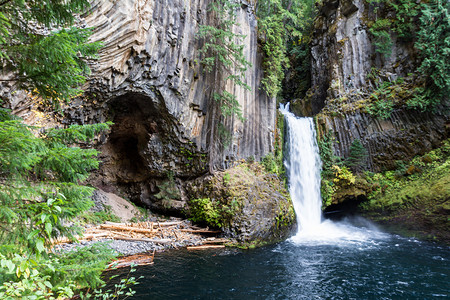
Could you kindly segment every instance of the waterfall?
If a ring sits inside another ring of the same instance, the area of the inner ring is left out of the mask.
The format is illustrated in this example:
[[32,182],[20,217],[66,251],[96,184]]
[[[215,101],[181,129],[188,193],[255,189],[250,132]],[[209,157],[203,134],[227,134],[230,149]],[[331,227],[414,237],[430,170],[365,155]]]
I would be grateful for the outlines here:
[[312,118],[298,118],[289,111],[289,104],[285,107],[281,107],[280,111],[284,114],[287,128],[286,147],[287,152],[285,164],[289,181],[289,190],[297,216],[298,230],[300,232],[311,231],[319,225],[320,225],[322,216],[321,211],[322,202],[320,194],[320,188],[321,176],[320,178],[321,163],[316,138],[314,123]]
[[310,244],[314,245],[321,244],[344,244],[348,245],[356,243],[358,244],[370,240],[376,235],[379,239],[384,235],[378,231],[376,227],[364,220],[356,219],[359,224],[356,226],[349,221],[335,222],[328,220],[322,221],[321,207],[322,203],[320,192],[321,177],[320,179],[321,162],[318,149],[313,119],[311,118],[298,118],[289,111],[289,104],[285,107],[281,106],[280,111],[284,114],[287,128],[285,164],[289,182],[289,190],[296,214],[298,226],[298,232],[290,241],[299,244]]

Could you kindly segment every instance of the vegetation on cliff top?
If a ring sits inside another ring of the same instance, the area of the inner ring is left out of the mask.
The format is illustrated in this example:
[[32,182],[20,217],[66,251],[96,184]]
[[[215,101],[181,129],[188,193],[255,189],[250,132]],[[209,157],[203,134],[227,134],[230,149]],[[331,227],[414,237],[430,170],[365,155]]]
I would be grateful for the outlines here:
[[[439,0],[424,1],[402,0],[389,1],[385,0],[367,0],[373,6],[376,17],[374,21],[369,22],[369,32],[373,35],[375,50],[385,56],[390,56],[392,47],[392,36],[395,34],[401,42],[408,42],[413,44],[418,53],[419,62],[413,78],[414,82],[406,87],[402,86],[403,80],[400,84],[396,83],[384,82],[372,95],[375,99],[369,107],[368,112],[378,117],[385,118],[389,117],[393,107],[406,104],[407,107],[425,111],[435,110],[437,106],[447,99],[450,91],[450,49],[449,43],[450,35],[450,2]],[[393,89],[403,93],[404,97],[391,97]],[[395,18],[387,17],[378,19],[378,15],[390,16],[391,11],[395,14]],[[384,93],[379,96],[376,96],[384,91]]]

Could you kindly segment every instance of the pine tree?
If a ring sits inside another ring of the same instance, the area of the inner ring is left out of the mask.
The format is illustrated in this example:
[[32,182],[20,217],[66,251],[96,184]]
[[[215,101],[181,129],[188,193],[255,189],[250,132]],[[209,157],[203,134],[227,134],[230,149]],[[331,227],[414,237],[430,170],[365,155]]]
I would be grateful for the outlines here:
[[238,34],[233,31],[233,27],[238,25],[236,19],[236,12],[240,7],[240,2],[229,0],[215,0],[210,3],[208,11],[212,20],[212,25],[199,25],[198,38],[204,43],[200,52],[202,57],[201,62],[206,72],[213,73],[215,81],[213,88],[212,98],[216,105],[210,105],[210,113],[212,122],[209,140],[210,172],[212,172],[222,163],[225,151],[231,144],[232,138],[232,134],[229,129],[236,116],[243,123],[245,120],[242,114],[241,107],[235,94],[231,93],[226,90],[226,86],[232,85],[239,86],[247,90],[251,89],[244,81],[244,76],[246,71],[252,64],[245,59],[243,41],[245,36]]
[[92,188],[79,184],[89,176],[90,171],[98,167],[97,151],[93,149],[83,149],[69,145],[81,142],[87,142],[93,139],[95,135],[109,128],[109,124],[84,125],[86,126],[73,125],[65,129],[51,129],[41,133],[37,136],[36,128],[24,124],[19,120],[0,120],[0,229],[0,246],[5,245],[17,252],[21,252],[28,249],[35,253],[44,253],[45,247],[49,245],[51,238],[58,236],[70,236],[76,232],[76,228],[64,226],[64,222],[73,218],[81,212],[88,209],[91,205],[90,197],[92,193]]
[[236,11],[240,6],[239,2],[227,0],[215,0],[210,5],[209,10],[214,16],[214,25],[199,25],[198,37],[204,39],[205,43],[200,51],[203,57],[201,61],[207,72],[212,72],[215,67],[219,71],[225,76],[222,86],[216,89],[213,95],[213,99],[219,103],[223,117],[236,116],[243,121],[242,111],[235,95],[226,91],[224,87],[229,81],[250,91],[250,87],[243,81],[244,73],[252,64],[245,59],[243,40],[245,36],[233,32],[233,26],[237,26],[236,19]]
[[87,43],[92,30],[86,28],[75,28],[75,14],[83,12],[89,5],[89,0],[5,0],[0,3],[0,71],[5,72],[13,72],[16,80],[20,83],[21,87],[38,95],[49,103],[57,106],[60,101],[67,101],[82,91],[77,87],[84,83],[89,70],[86,59],[94,58],[100,46],[100,43]]
[[[3,110],[0,116],[0,298],[10,299],[14,298],[33,299],[40,295],[42,299],[58,295],[62,298],[72,298],[75,290],[86,286],[95,287],[102,283],[100,275],[105,266],[115,255],[110,249],[96,247],[78,250],[77,252],[57,255],[48,252],[55,237],[72,237],[76,233],[80,233],[80,229],[72,224],[74,218],[93,204],[91,198],[93,188],[81,185],[89,175],[90,171],[98,167],[97,151],[93,149],[83,149],[75,145],[89,143],[101,132],[108,129],[111,124],[73,125],[63,129],[51,129],[43,131],[23,123]],[[21,285],[20,291],[14,288]]]
[[355,139],[352,143],[350,147],[350,151],[349,156],[346,160],[345,163],[346,166],[357,172],[360,171],[364,164],[366,160],[368,155],[367,151],[359,139]]

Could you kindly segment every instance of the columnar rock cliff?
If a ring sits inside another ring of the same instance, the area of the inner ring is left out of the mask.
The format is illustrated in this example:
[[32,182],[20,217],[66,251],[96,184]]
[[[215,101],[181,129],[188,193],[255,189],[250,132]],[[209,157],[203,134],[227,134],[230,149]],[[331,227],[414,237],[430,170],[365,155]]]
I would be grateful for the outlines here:
[[[153,206],[157,200],[154,195],[161,194],[163,186],[175,184],[180,187],[181,182],[200,176],[211,170],[225,169],[238,160],[252,157],[259,159],[273,150],[276,110],[276,101],[265,94],[260,87],[262,76],[262,55],[259,51],[257,41],[257,23],[253,6],[243,1],[236,11],[236,25],[232,28],[234,32],[245,36],[243,43],[245,57],[251,64],[244,76],[244,82],[252,89],[248,90],[236,85],[228,84],[225,90],[237,96],[245,122],[233,116],[221,120],[225,128],[218,128],[218,117],[219,103],[213,99],[215,89],[225,76],[219,69],[207,73],[202,65],[200,50],[206,41],[197,37],[199,25],[216,25],[209,9],[210,0],[95,0],[86,14],[79,17],[79,25],[93,28],[92,41],[100,41],[103,45],[98,60],[91,62],[92,73],[84,87],[84,95],[75,100],[64,110],[65,116],[62,122],[66,124],[85,124],[109,121],[115,122],[109,135],[102,137],[99,145],[102,162],[100,169],[91,179],[91,184],[111,192],[123,193],[129,197]],[[13,83],[5,82],[0,91],[2,98],[9,99],[10,107],[30,123],[42,121],[27,112],[32,105],[24,91],[14,91]],[[221,144],[220,134],[228,135],[226,148]],[[188,197],[178,191],[175,198],[185,201]]]
[[197,0],[188,1],[172,0],[140,1],[128,0],[96,1],[84,19],[87,26],[95,28],[92,40],[103,42],[104,46],[100,52],[100,58],[92,66],[93,72],[86,90],[88,96],[72,106],[68,114],[68,121],[81,123],[100,122],[111,120],[115,123],[110,134],[102,148],[104,163],[95,181],[97,186],[126,185],[135,185],[134,194],[144,200],[151,194],[158,192],[158,178],[166,177],[168,172],[178,178],[191,178],[203,174],[210,168],[224,168],[234,160],[250,157],[260,158],[272,150],[276,111],[275,100],[268,97],[260,88],[262,58],[257,47],[256,20],[251,6],[243,2],[237,13],[237,25],[233,31],[245,35],[245,57],[253,65],[245,73],[245,81],[251,88],[250,92],[238,86],[227,86],[227,90],[235,94],[243,112],[244,122],[230,116],[225,124],[231,134],[231,145],[223,152],[212,152],[218,141],[216,113],[219,104],[212,99],[215,82],[221,78],[220,72],[207,73],[199,62],[201,58],[199,50],[205,42],[197,38],[199,25],[213,25],[207,9],[209,1]]
[[401,42],[392,34],[392,50],[390,55],[386,56],[376,52],[372,38],[369,32],[368,20],[374,15],[373,7],[363,0],[327,0],[320,6],[318,15],[314,23],[313,38],[311,46],[312,66],[312,86],[308,106],[314,115],[319,113],[318,124],[322,133],[329,131],[333,132],[336,139],[334,146],[335,154],[345,157],[349,154],[350,145],[354,139],[359,139],[369,152],[367,168],[377,171],[394,168],[396,160],[409,159],[418,154],[422,154],[436,146],[446,137],[446,116],[396,108],[390,118],[384,120],[378,119],[366,113],[367,101],[374,89],[374,82],[393,81],[413,71],[418,61],[411,43]]

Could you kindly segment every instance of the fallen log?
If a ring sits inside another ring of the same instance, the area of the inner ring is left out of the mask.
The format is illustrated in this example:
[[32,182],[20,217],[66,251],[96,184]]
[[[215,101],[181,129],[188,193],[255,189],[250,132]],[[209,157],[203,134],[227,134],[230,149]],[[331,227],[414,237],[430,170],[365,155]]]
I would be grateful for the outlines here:
[[219,238],[218,239],[214,239],[208,240],[207,238],[204,242],[204,244],[222,244],[226,243],[231,242],[229,239]]
[[183,221],[175,221],[171,222],[158,222],[158,225],[163,226],[169,226],[178,225],[183,223]]
[[141,233],[156,233],[156,231],[150,229],[138,228],[126,226],[111,225],[107,224],[103,224],[99,226],[104,229],[120,230]]
[[108,232],[103,232],[101,233],[85,234],[82,239],[84,240],[88,240],[97,238],[101,237],[105,237],[111,234]]
[[114,269],[127,267],[133,265],[137,265],[141,266],[145,265],[149,265],[153,264],[154,255],[154,251],[153,254],[147,255],[134,255],[121,258],[113,262],[108,265],[106,270],[110,270]]
[[139,238],[121,237],[114,237],[114,239],[120,240],[135,241],[150,242],[164,244],[170,243],[173,241],[170,239],[157,239]]
[[225,248],[225,246],[223,245],[201,245],[199,246],[189,246],[188,245],[187,250],[199,250],[214,249]]
[[209,230],[203,229],[199,230],[195,229],[181,229],[179,230],[183,232],[198,233],[205,233],[218,234],[222,232],[223,231],[217,230]]

